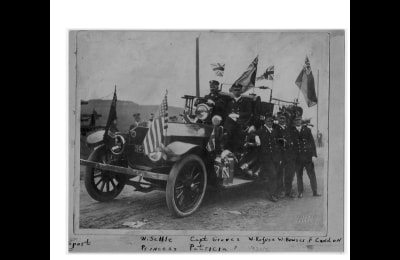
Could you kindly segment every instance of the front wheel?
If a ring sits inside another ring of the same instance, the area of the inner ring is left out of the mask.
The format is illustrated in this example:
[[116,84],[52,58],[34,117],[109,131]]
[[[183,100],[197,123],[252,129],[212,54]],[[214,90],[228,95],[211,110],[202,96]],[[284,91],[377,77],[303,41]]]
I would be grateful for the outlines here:
[[172,168],[168,178],[166,192],[166,199],[168,208],[173,215],[177,217],[183,217],[188,216],[195,212],[199,207],[205,194],[207,183],[207,174],[205,165],[202,159],[198,156],[194,154],[191,154],[186,156],[176,163]]
[[[125,176],[118,173],[102,170],[96,169],[91,167],[87,167],[85,175],[85,186],[87,191],[92,198],[100,202],[110,201],[119,195],[123,189],[125,185],[126,180]],[[89,160],[90,161],[98,162],[106,164],[117,165],[118,161],[113,161],[113,155],[107,150],[103,147],[101,147],[90,155]]]

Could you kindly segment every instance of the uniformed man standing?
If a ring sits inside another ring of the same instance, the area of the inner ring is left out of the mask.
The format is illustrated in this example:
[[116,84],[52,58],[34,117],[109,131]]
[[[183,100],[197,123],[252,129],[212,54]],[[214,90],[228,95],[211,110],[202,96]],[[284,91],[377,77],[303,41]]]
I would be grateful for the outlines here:
[[239,151],[243,146],[246,132],[253,123],[252,118],[253,118],[251,101],[245,99],[241,97],[242,91],[242,87],[239,83],[238,85],[232,85],[233,98],[229,100],[226,106],[226,113],[227,117],[225,118],[224,127],[227,133],[224,146],[231,151],[235,153]]
[[260,173],[260,177],[264,179],[268,177],[269,195],[269,199],[274,202],[278,201],[276,182],[277,172],[277,168],[279,164],[279,148],[277,142],[277,133],[275,129],[273,129],[273,118],[272,113],[268,113],[265,119],[265,123],[256,133],[255,137],[257,146],[259,146],[259,160],[261,168]]
[[278,193],[282,197],[284,196],[292,198],[294,197],[292,191],[292,184],[295,172],[296,163],[295,160],[296,159],[295,152],[293,148],[293,143],[291,135],[291,129],[287,125],[287,118],[285,114],[281,112],[278,112],[278,124],[274,125],[274,129],[277,131],[278,144],[280,151],[280,160],[277,172],[277,187]]
[[294,144],[296,151],[296,170],[298,189],[298,197],[302,199],[304,190],[303,183],[303,169],[305,168],[310,181],[311,186],[314,196],[321,196],[317,190],[317,183],[315,171],[314,166],[314,161],[317,156],[315,142],[310,129],[306,126],[302,126],[302,120],[301,116],[297,116],[295,120],[295,128],[292,133],[293,133],[293,138]]

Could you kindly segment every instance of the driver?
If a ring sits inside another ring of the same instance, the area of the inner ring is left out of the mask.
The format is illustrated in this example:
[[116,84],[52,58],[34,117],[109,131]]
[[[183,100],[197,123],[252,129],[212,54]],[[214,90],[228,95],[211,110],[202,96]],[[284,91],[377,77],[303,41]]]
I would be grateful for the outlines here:
[[135,113],[133,114],[134,120],[133,124],[130,125],[130,130],[138,126],[143,126],[145,122],[143,120],[142,122],[141,115],[140,113]]
[[225,115],[225,107],[226,103],[224,102],[223,97],[219,94],[220,90],[218,88],[220,83],[216,80],[212,80],[209,82],[210,86],[210,93],[205,96],[204,99],[206,100],[206,104],[213,108],[211,116],[211,118],[217,115],[222,119]]

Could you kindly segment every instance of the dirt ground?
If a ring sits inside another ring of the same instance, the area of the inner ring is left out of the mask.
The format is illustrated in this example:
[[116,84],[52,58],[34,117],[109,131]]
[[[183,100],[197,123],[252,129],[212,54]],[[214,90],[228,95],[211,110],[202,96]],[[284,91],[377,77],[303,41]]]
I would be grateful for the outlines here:
[[[81,181],[80,204],[80,228],[99,229],[132,229],[155,230],[159,229],[168,230],[218,230],[291,231],[323,231],[325,215],[324,196],[313,198],[308,177],[305,171],[303,179],[305,188],[304,197],[300,199],[285,198],[276,203],[271,202],[266,199],[267,195],[265,184],[259,183],[250,183],[243,186],[234,187],[221,191],[208,191],[199,209],[189,217],[181,218],[173,218],[168,210],[165,199],[165,192],[159,191],[153,191],[146,194],[134,191],[134,187],[126,186],[121,194],[114,201],[102,203],[93,200],[86,192],[83,181]],[[323,167],[324,160],[322,154],[322,150],[318,149],[319,156],[315,165],[319,192],[324,194]],[[143,223],[141,227],[132,227],[126,226],[126,222]],[[297,189],[296,177],[293,184],[295,192]]]

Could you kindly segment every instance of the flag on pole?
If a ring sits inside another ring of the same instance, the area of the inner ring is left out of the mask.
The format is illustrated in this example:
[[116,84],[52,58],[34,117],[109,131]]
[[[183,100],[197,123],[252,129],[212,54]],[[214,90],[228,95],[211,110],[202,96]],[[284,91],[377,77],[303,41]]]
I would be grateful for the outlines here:
[[167,91],[158,110],[158,116],[154,118],[146,135],[143,141],[144,153],[147,155],[153,152],[157,151],[157,149],[164,146],[164,142],[168,126],[168,109],[167,96],[168,92]]
[[116,108],[117,99],[116,90],[116,85],[115,88],[113,98],[111,104],[109,113],[107,121],[105,128],[105,132],[103,137],[103,141],[104,141],[106,145],[110,143],[111,138],[114,138],[115,134],[118,130],[117,131],[116,125],[114,121],[117,119]]
[[274,65],[271,65],[273,66],[269,66],[266,70],[265,73],[261,75],[262,76],[256,78],[256,80],[261,80],[265,79],[270,80],[274,80]]
[[249,89],[255,86],[255,82],[257,70],[258,60],[258,54],[257,56],[248,67],[244,73],[235,81],[233,85],[239,85],[239,84],[243,86],[242,91],[242,93],[246,92]]
[[213,63],[212,65],[211,63],[212,69],[215,73],[217,76],[222,77],[223,77],[224,72],[225,68],[225,64],[221,63]]
[[298,76],[295,82],[295,83],[303,94],[309,108],[317,104],[317,98],[315,90],[315,83],[310,64],[308,57],[306,57],[305,63],[302,70]]

